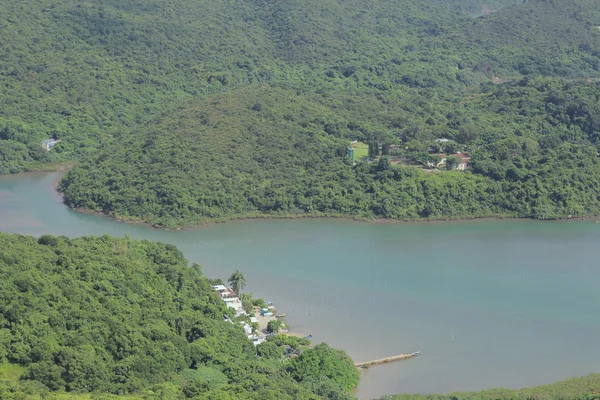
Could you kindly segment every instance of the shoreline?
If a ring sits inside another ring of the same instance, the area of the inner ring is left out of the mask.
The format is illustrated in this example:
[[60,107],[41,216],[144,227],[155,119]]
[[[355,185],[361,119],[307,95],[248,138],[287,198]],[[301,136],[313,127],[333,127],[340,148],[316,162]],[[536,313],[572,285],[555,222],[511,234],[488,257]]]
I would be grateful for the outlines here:
[[[412,224],[458,222],[481,220],[525,220],[547,222],[563,222],[592,220],[600,218],[599,214],[593,214],[581,216],[565,216],[554,219],[538,220],[528,217],[521,217],[509,214],[493,214],[481,216],[466,216],[408,219],[396,219],[355,217],[338,214],[308,214],[286,215],[271,215],[259,214],[237,215],[219,218],[207,218],[203,222],[191,225],[185,225],[172,228],[160,226],[140,219],[123,217],[118,215],[111,215],[101,211],[96,211],[78,207],[72,207],[62,202],[69,210],[80,213],[96,215],[111,219],[116,222],[128,224],[143,225],[154,229],[166,231],[185,231],[230,222],[240,222],[256,220],[284,220],[307,219],[320,219],[324,220],[331,219],[354,222],[378,224]],[[70,167],[63,163],[58,169],[49,171],[45,170],[30,171],[8,175],[15,176],[32,173],[61,173],[61,176],[53,184],[54,189],[59,196],[64,198],[64,194],[57,188],[64,174]]]
[[[412,219],[395,219],[354,217],[341,215],[297,214],[299,215],[278,215],[236,216],[214,219],[208,219],[204,222],[193,225],[186,225],[179,227],[172,228],[164,227],[139,219],[130,219],[117,216],[113,216],[100,211],[95,211],[83,208],[72,208],[65,204],[66,207],[75,212],[86,214],[91,214],[109,218],[116,222],[128,224],[145,225],[154,229],[166,231],[186,231],[216,225],[224,224],[230,222],[240,222],[260,220],[264,221],[271,220],[286,220],[309,219],[327,220],[329,219],[360,223],[381,224],[413,224],[458,222],[494,220],[524,220],[546,222],[569,222],[593,220],[600,218],[600,215],[594,214],[584,216],[564,217],[553,219],[540,220],[528,217],[522,217],[507,215],[494,215],[465,217],[465,216],[456,217]],[[62,197],[62,192],[57,192]]]

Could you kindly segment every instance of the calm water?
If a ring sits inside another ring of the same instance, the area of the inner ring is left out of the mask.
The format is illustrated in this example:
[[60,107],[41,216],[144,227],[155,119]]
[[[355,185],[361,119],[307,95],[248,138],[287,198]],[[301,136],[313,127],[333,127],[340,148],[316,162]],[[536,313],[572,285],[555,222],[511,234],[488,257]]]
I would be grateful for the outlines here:
[[172,243],[178,246],[189,260],[203,264],[206,275],[225,278],[237,268],[247,275],[248,291],[276,303],[294,329],[346,350],[355,360],[360,361],[420,350],[422,357],[370,369],[364,376],[357,393],[363,399],[399,392],[445,392],[503,386],[517,388],[600,371],[600,225],[590,222],[483,221],[415,224],[376,224],[326,220],[245,221],[209,226],[187,231],[159,231],[140,225],[121,224],[100,216],[80,214],[67,210],[53,189],[58,173],[0,177],[0,230],[33,235],[49,234],[73,236],[96,234],[125,235]]

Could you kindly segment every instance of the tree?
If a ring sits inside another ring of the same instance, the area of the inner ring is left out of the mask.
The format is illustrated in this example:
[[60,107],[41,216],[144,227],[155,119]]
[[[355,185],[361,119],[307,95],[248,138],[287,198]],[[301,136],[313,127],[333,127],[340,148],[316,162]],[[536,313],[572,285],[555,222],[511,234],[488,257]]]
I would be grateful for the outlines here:
[[305,351],[298,357],[293,360],[289,368],[289,371],[294,379],[300,381],[308,381],[318,379],[323,376],[326,376],[346,390],[350,390],[358,385],[360,374],[350,357],[344,352],[333,349],[323,342],[314,348]]
[[378,150],[378,145],[376,141],[370,141],[369,144],[369,152],[368,154],[371,159],[373,159],[378,156],[379,151]]
[[459,141],[462,143],[467,144],[473,141],[479,136],[479,132],[477,127],[475,125],[468,123],[470,124],[465,124],[460,127],[459,130]]
[[282,322],[278,320],[272,320],[270,321],[269,321],[266,328],[268,333],[272,333],[277,334],[282,325]]
[[385,171],[389,169],[390,167],[390,161],[388,156],[382,156],[379,161],[378,166],[378,171]]
[[449,170],[456,169],[461,161],[461,158],[458,156],[448,156],[446,160],[446,168]]
[[231,286],[231,287],[236,293],[241,294],[241,292],[244,288],[246,284],[246,279],[244,275],[238,270],[237,270],[229,277],[228,282]]

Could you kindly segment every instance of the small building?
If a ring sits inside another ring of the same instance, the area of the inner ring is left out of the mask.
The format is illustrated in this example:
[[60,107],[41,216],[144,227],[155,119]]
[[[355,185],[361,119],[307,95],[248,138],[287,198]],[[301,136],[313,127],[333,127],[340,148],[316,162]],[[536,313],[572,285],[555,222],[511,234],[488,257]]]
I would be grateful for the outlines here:
[[212,287],[219,295],[223,300],[233,298],[237,298],[238,296],[236,292],[235,292],[230,288],[228,288],[223,285],[216,285]]
[[349,146],[347,148],[347,155],[353,162],[354,160],[354,151],[353,147]]
[[50,151],[58,142],[58,141],[52,138],[51,139],[47,139],[42,141],[42,146],[45,150]]
[[267,340],[263,337],[256,335],[251,335],[247,337],[251,340],[252,340],[253,344],[256,346],[266,341]]
[[455,168],[457,170],[465,170],[469,169],[469,164],[471,159],[469,154],[467,153],[463,153],[459,152],[459,153],[452,154],[449,156],[454,157],[458,157],[459,160]]
[[446,165],[446,158],[447,158],[445,154],[438,154],[438,155],[441,159],[440,161],[436,163],[432,161],[427,161],[427,166],[430,168],[438,168],[443,166]]
[[251,335],[252,333],[252,327],[245,322],[244,321],[243,325],[242,325],[247,335]]

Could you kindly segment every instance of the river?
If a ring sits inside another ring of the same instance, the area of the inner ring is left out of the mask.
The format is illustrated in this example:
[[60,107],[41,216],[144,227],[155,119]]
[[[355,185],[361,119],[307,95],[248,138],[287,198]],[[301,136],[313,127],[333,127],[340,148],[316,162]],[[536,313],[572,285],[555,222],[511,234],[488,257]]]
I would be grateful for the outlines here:
[[0,177],[0,230],[37,236],[44,234],[74,236],[110,234],[167,242],[178,246],[190,261],[200,263],[208,276],[225,278],[237,268],[246,275],[250,293],[275,302],[295,331],[312,334],[317,342],[323,341],[346,350],[357,362],[421,350],[422,356],[393,364],[371,368],[362,378],[357,394],[361,400],[399,392],[420,393],[463,391],[495,387],[519,388],[600,371],[600,262],[600,226],[592,221],[572,222],[541,222],[526,220],[490,220],[422,223],[364,223],[340,220],[267,220],[239,221],[182,231],[161,231],[142,225],[120,223],[101,216],[74,212],[67,209],[54,189],[59,173],[32,173]]

